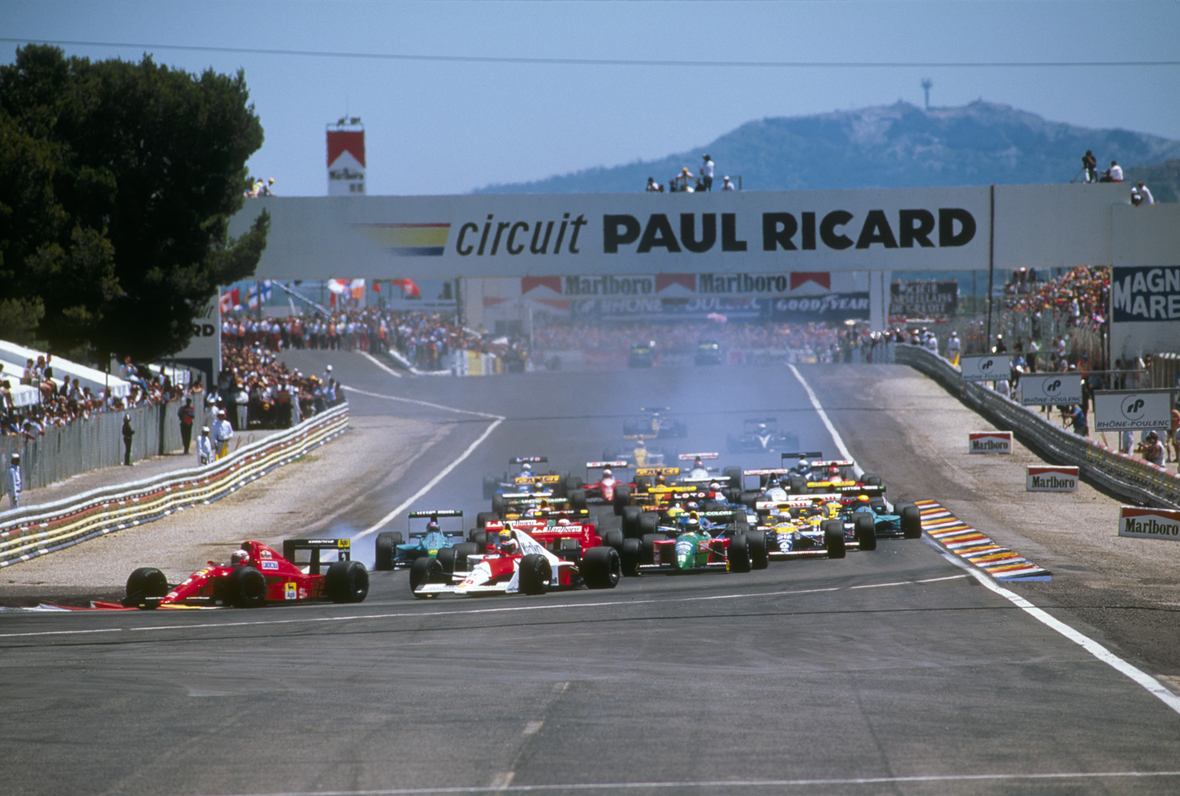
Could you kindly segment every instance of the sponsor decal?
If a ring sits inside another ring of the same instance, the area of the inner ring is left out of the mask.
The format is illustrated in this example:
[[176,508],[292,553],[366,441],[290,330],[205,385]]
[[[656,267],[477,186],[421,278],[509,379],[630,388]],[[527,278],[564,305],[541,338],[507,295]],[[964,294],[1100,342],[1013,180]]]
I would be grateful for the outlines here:
[[1011,454],[1011,432],[1005,431],[995,432],[969,432],[969,453],[989,454],[996,453]]
[[261,563],[261,569],[266,570],[279,570],[279,562],[272,560],[263,560]]
[[1052,373],[1048,374],[1023,374],[1020,379],[1021,399],[1022,405],[1049,406],[1080,404],[1082,400],[1081,379],[1074,375],[1067,378],[1067,374]]
[[963,356],[960,361],[961,376],[964,381],[992,381],[1009,377],[1009,361],[1004,355],[983,355]]
[[1118,535],[1124,537],[1180,541],[1180,511],[1165,509],[1142,508],[1123,506],[1120,515]]
[[263,549],[258,552],[260,557],[261,558],[267,559],[272,557],[271,551],[267,549]]
[[1049,466],[1028,466],[1026,477],[1026,491],[1033,492],[1076,492],[1078,487],[1079,473],[1079,468],[1066,466],[1055,467]]
[[526,252],[530,254],[557,254],[562,252],[563,245],[568,245],[568,254],[579,254],[579,236],[582,228],[588,223],[583,213],[571,219],[571,213],[565,212],[560,222],[553,220],[542,220],[532,221],[516,220],[500,221],[490,212],[483,223],[465,222],[459,228],[455,243],[455,252],[461,256],[496,256],[501,254],[515,256]]
[[947,316],[956,314],[958,307],[958,280],[943,281],[893,282],[890,288],[890,302],[889,315],[907,317]]
[[1147,430],[1152,429],[1166,430],[1170,428],[1170,394],[1168,390],[1156,391],[1125,391],[1101,390],[1095,392],[1094,403],[1095,431]]
[[293,582],[286,582],[284,585],[284,600],[297,600],[299,595],[297,583]]
[[1141,321],[1180,321],[1180,267],[1148,267],[1120,268],[1114,269],[1111,287],[1112,320],[1116,322]]
[[353,225],[375,243],[395,256],[403,257],[442,256],[445,252],[451,223],[411,223],[361,224]]

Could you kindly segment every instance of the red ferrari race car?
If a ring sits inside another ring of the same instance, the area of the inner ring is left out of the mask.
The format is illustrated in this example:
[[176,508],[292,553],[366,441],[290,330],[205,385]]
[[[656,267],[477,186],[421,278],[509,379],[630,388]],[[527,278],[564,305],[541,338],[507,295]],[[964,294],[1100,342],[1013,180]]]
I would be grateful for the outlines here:
[[[591,524],[541,525],[535,520],[532,534],[513,527],[517,523],[496,523],[498,529],[494,531],[486,526],[473,532],[477,544],[494,539],[486,548],[487,553],[467,556],[467,570],[445,573],[436,558],[419,558],[410,569],[410,588],[416,598],[429,598],[444,594],[468,596],[494,594],[543,594],[552,589],[572,589],[583,585],[591,589],[614,588],[622,576],[622,566],[618,551],[613,547],[595,543],[600,541]],[[595,545],[584,549],[582,544]]]
[[[229,564],[218,564],[212,561],[179,584],[169,585],[163,572],[149,567],[137,569],[129,576],[123,607],[150,609],[161,607],[226,606],[245,608],[261,607],[270,604],[314,600],[328,600],[340,603],[360,603],[367,596],[369,585],[368,571],[362,562],[350,560],[350,539],[298,539],[284,541],[282,555],[261,542],[246,541],[233,553]],[[334,560],[324,561],[321,556],[327,550]],[[302,553],[308,554],[304,562]]]

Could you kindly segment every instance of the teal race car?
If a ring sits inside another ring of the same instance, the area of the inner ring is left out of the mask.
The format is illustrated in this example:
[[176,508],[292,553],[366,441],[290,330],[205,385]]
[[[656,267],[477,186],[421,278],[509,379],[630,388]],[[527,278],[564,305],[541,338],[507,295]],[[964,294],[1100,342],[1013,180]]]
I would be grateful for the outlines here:
[[[482,552],[475,544],[467,542],[462,524],[463,511],[459,510],[431,510],[427,511],[412,511],[407,516],[408,527],[406,536],[396,530],[378,533],[375,548],[375,570],[386,571],[411,567],[417,559],[425,557],[437,558],[446,572],[454,572],[457,562],[461,567],[467,556]],[[458,520],[443,528],[440,524],[440,520]]]

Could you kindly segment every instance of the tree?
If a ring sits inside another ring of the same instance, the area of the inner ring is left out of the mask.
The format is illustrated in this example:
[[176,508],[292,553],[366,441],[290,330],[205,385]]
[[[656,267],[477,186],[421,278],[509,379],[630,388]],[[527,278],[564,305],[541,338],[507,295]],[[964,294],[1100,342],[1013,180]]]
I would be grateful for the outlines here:
[[145,361],[181,350],[190,340],[194,319],[222,285],[250,277],[266,244],[270,216],[264,211],[241,239],[228,239],[228,219],[242,207],[249,182],[244,163],[262,144],[264,132],[249,100],[243,72],[231,77],[207,70],[199,76],[155,64],[149,55],[138,63],[68,58],[56,47],[32,45],[17,50],[16,64],[0,67],[0,337],[19,340],[42,339],[56,352],[85,346],[103,357],[115,352]]

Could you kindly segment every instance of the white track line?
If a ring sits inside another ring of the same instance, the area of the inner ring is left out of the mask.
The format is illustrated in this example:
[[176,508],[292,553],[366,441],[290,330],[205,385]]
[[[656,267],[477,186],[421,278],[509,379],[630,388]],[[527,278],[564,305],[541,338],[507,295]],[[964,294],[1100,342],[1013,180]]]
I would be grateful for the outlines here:
[[397,378],[404,378],[403,374],[389,367],[375,358],[367,352],[360,352],[360,354],[374,365],[385,372]]
[[[1163,702],[1176,713],[1180,713],[1180,697],[1174,694],[1153,677],[1115,655],[1100,644],[1064,624],[1019,595],[1002,587],[986,573],[948,554],[942,553],[945,558],[966,571],[987,588],[1006,599],[1035,619],[1081,647],[1100,661],[1107,664],[1145,689]],[[815,394],[794,365],[789,368],[805,389],[811,402],[844,458],[855,461],[828,418]]]

